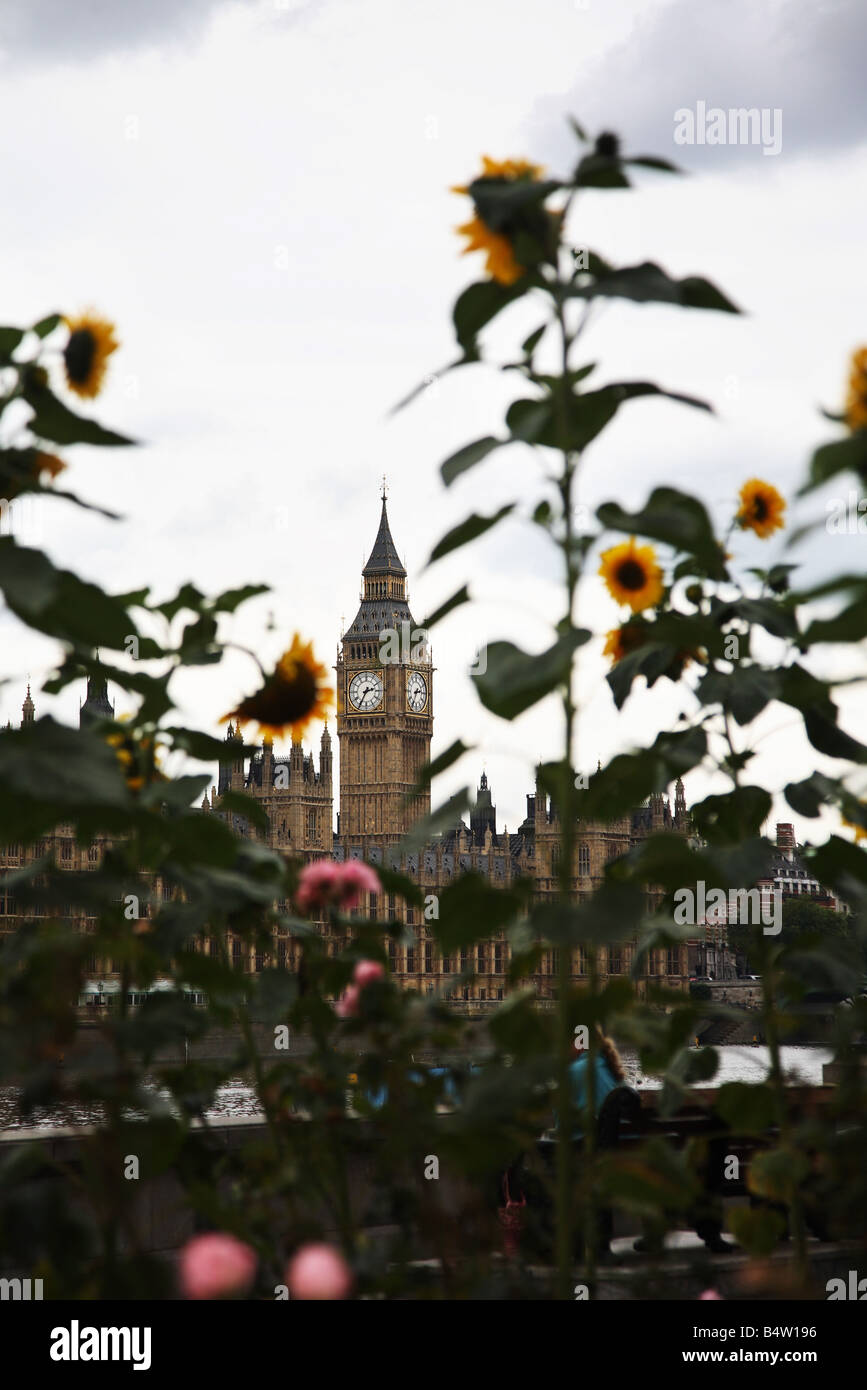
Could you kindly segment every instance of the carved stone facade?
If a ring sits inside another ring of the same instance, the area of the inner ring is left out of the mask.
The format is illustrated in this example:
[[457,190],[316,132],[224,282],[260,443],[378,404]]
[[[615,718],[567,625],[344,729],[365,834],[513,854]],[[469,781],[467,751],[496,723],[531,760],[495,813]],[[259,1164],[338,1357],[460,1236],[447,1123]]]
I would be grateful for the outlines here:
[[[286,755],[276,755],[270,740],[248,761],[237,751],[244,745],[239,730],[229,724],[217,784],[202,800],[202,812],[226,818],[241,835],[262,837],[239,812],[222,802],[227,791],[243,792],[259,801],[269,817],[268,846],[302,860],[361,858],[400,869],[418,884],[426,898],[424,911],[390,895],[366,900],[354,915],[401,920],[414,936],[412,944],[390,944],[391,969],[401,985],[424,993],[447,992],[459,1008],[481,1012],[504,997],[511,947],[501,934],[469,950],[443,957],[433,937],[440,893],[461,874],[475,872],[503,889],[522,877],[532,880],[535,896],[542,899],[557,893],[560,825],[540,784],[527,798],[526,818],[514,831],[499,828],[487,776],[483,772],[468,820],[459,819],[425,847],[405,852],[399,844],[409,829],[430,810],[430,789],[417,790],[417,777],[429,757],[435,711],[432,654],[409,609],[404,568],[392,539],[384,497],[379,529],[365,570],[359,610],[337,648],[337,728],[340,757],[340,810],[334,830],[331,737],[327,725],[320,739],[318,767],[297,741]],[[689,821],[682,782],[677,783],[674,810],[661,794],[612,824],[577,822],[573,881],[576,898],[587,898],[602,880],[606,863],[649,835],[665,831],[688,835]],[[652,952],[636,988],[643,994],[649,979],[672,988],[688,989],[688,943]],[[231,956],[240,969],[255,971],[274,964],[291,969],[298,963],[297,944],[289,934],[276,930],[270,954],[232,940]],[[61,868],[84,869],[98,864],[102,846],[79,849],[69,828],[59,827],[43,844],[54,852]],[[599,951],[601,978],[630,974],[634,945],[626,944]],[[556,997],[557,951],[546,952],[532,980],[541,1000]],[[106,688],[89,682],[80,722],[113,715]],[[9,868],[37,855],[14,846],[0,853]],[[5,895],[0,877],[0,917],[9,920],[17,910],[13,895]],[[572,954],[572,976],[579,982],[587,968],[582,950]],[[92,961],[94,973],[111,977],[111,961]],[[35,715],[28,687],[22,723]],[[165,892],[158,882],[153,889],[157,901]]]

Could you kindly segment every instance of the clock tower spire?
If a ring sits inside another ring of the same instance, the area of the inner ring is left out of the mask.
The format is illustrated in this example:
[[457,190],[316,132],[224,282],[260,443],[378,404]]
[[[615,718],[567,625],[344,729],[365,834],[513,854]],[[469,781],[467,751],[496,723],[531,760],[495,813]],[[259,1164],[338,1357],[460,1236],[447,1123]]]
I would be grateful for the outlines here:
[[342,633],[337,655],[337,726],[340,755],[340,838],[347,852],[357,846],[365,854],[369,845],[395,844],[430,807],[429,790],[406,801],[429,754],[433,720],[432,663],[425,635],[416,627],[407,601],[406,574],[391,533],[383,478],[379,527],[370,555],[362,571],[363,585],[360,607],[351,625]]

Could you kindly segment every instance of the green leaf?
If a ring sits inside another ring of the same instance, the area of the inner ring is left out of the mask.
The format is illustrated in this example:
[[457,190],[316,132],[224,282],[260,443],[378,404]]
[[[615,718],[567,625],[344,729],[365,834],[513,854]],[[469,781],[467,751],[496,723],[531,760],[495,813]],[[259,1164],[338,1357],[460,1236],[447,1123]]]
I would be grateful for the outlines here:
[[699,559],[712,577],[719,579],[727,577],[722,549],[715,536],[705,507],[697,498],[673,488],[659,487],[654,490],[644,508],[637,513],[629,513],[616,502],[608,502],[599,507],[596,514],[601,523],[608,528],[654,539],[673,546],[677,551],[689,553]]
[[428,630],[450,613],[454,609],[470,600],[468,588],[464,585],[430,615],[425,620],[422,624],[423,630]]
[[867,763],[867,747],[841,729],[836,722],[836,706],[834,706],[834,718],[829,717],[823,710],[809,709],[802,711],[805,728],[810,744],[819,751],[835,758],[847,759],[857,763]]
[[[226,745],[224,741],[198,731],[185,728],[172,726],[164,729],[163,733],[171,738],[174,747],[187,753],[195,759],[207,762],[224,759],[226,755]],[[240,748],[233,744],[232,757],[241,754],[249,756],[258,751],[257,745],[245,745]]]
[[433,381],[437,381],[453,370],[466,365],[472,365],[479,361],[478,351],[473,347],[461,356],[437,371],[427,376],[403,398],[390,408],[389,414],[393,415],[402,410],[426,390],[431,385]]
[[453,311],[453,320],[457,341],[467,351],[476,351],[476,337],[479,331],[497,316],[501,311],[524,293],[528,277],[523,277],[514,286],[505,286],[492,279],[474,283],[462,292],[455,304]]
[[472,676],[483,706],[502,718],[511,720],[568,681],[574,651],[589,640],[592,634],[582,629],[574,629],[559,638],[547,651],[537,654],[526,653],[512,643],[504,641],[492,643],[486,647],[487,669]]
[[217,628],[217,621],[209,612],[185,625],[181,637],[179,652],[185,665],[209,664],[220,660],[221,651],[216,644]]
[[466,745],[460,740],[456,740],[446,750],[431,761],[423,765],[415,784],[415,790],[419,791],[430,784],[433,779],[451,766],[467,752],[472,751],[471,747]]
[[737,786],[724,795],[709,796],[691,807],[691,815],[700,831],[710,843],[739,844],[747,835],[757,835],[771,811],[772,799],[768,792],[758,786]]
[[769,1086],[762,1084],[753,1085],[737,1081],[722,1084],[717,1093],[716,1110],[736,1134],[762,1133],[772,1125],[775,1116],[774,1097]]
[[774,636],[782,638],[795,638],[799,636],[797,618],[791,607],[771,598],[740,598],[729,603],[714,606],[715,619],[721,624],[726,622],[733,616],[739,617],[751,625],[759,625]]
[[67,445],[82,443],[100,446],[122,446],[135,444],[134,440],[100,426],[95,420],[77,415],[62,403],[48,388],[31,383],[22,392],[24,398],[31,407],[34,413],[28,424],[29,429],[39,437]]
[[501,440],[489,435],[475,441],[458,450],[443,462],[440,471],[445,485],[449,487],[459,475],[473,467],[496,449],[511,441]]
[[851,841],[839,836],[832,836],[828,841],[811,852],[809,856],[809,864],[819,881],[833,888],[844,897],[854,896],[854,890],[860,885],[867,886],[867,851]]
[[531,358],[536,348],[550,325],[549,323],[544,323],[530,334],[521,345],[522,351],[528,359]]
[[143,790],[139,798],[140,804],[156,809],[163,807],[186,811],[194,805],[198,808],[201,796],[210,784],[211,776],[207,773],[179,777],[167,782],[154,782]]
[[222,759],[226,753],[226,742],[200,732],[181,727],[167,727],[162,732],[170,738],[174,747],[188,754],[195,759],[207,762]]
[[580,161],[575,172],[573,181],[576,188],[585,187],[623,189],[631,186],[623,170],[619,158],[606,156],[591,152],[584,156]]
[[778,1212],[764,1207],[736,1207],[730,1209],[726,1216],[727,1228],[743,1248],[755,1256],[766,1256],[772,1254],[786,1230],[786,1224],[784,1216]]
[[[636,678],[643,675],[649,689],[662,677],[677,681],[681,678],[685,664],[684,650],[689,654],[689,647],[685,648],[679,639],[659,641],[656,636],[657,629],[660,636],[668,637],[671,626],[672,612],[647,625],[648,639],[637,649],[615,663],[606,678],[611,689],[616,708],[622,708]],[[684,615],[678,616],[685,632],[691,620]]]
[[6,842],[42,832],[62,819],[89,811],[109,812],[130,809],[130,797],[114,750],[91,731],[65,728],[46,716],[17,730],[0,730],[0,834]]
[[840,792],[839,784],[821,773],[815,772],[807,778],[797,783],[788,783],[784,790],[785,797],[791,807],[800,814],[810,818],[816,818],[825,806],[833,803],[838,799]]
[[[243,817],[252,825],[266,834],[270,827],[270,819],[261,802],[250,796],[237,791],[227,790],[220,794],[219,803],[219,809],[233,812]],[[205,778],[206,785],[210,778]]]
[[798,1186],[808,1174],[810,1165],[807,1155],[799,1151],[786,1148],[779,1148],[765,1151],[754,1155],[751,1162],[748,1177],[748,1191],[764,1198],[780,1202],[790,1202],[794,1196]]
[[41,339],[45,338],[58,326],[61,321],[61,314],[54,313],[43,318],[33,325],[32,331]]
[[637,265],[613,270],[607,274],[597,276],[590,284],[571,285],[568,290],[569,297],[590,299],[598,297],[622,297],[638,302],[655,302],[675,304],[685,307],[740,313],[739,309],[709,281],[701,277],[689,276],[679,280],[673,278],[655,263],[645,262]]
[[588,787],[575,795],[580,815],[583,821],[611,821],[629,812],[652,794],[664,792],[676,778],[700,765],[707,753],[707,737],[703,728],[697,727],[682,732],[660,733],[649,748],[616,755],[607,766],[590,776]]
[[819,643],[859,642],[867,638],[867,582],[857,600],[833,617],[812,622],[801,638],[801,645],[805,647]]
[[[505,234],[511,239],[519,262],[525,265],[529,262],[521,254],[522,249],[518,239],[523,232],[543,243],[545,232],[545,214],[541,207],[548,196],[559,190],[561,184],[555,180],[506,179],[484,176],[474,180],[468,187],[468,194],[474,202],[479,217],[492,232]],[[538,259],[538,253],[532,259]]]
[[[506,420],[513,437],[560,450],[582,451],[594,440],[626,401],[644,396],[659,396],[707,410],[711,409],[706,403],[696,398],[665,390],[647,382],[615,382],[596,390],[582,393],[571,391],[565,405],[565,416],[558,397],[560,385],[558,378],[538,378],[550,386],[550,395],[544,399],[524,399],[514,402],[507,412]],[[580,369],[576,376],[586,375],[586,369]]]
[[551,447],[558,447],[553,441],[552,433],[553,425],[553,402],[549,399],[522,399],[512,403],[507,412],[506,422],[509,427],[513,441],[532,443],[550,443]]
[[185,583],[178,591],[173,599],[153,606],[154,611],[161,612],[170,622],[182,609],[188,609],[196,613],[201,613],[205,600],[204,596],[192,583]]
[[[423,908],[425,903],[425,894],[424,890],[415,879],[404,873],[385,864],[376,864],[375,870],[385,892],[402,898],[409,904]],[[400,925],[392,922],[390,929]]]
[[249,1006],[251,1019],[257,1022],[275,1023],[283,1019],[298,997],[298,977],[283,969],[272,968],[260,971],[255,978],[254,990]]
[[445,953],[485,940],[495,932],[504,929],[527,906],[528,886],[509,888],[494,886],[477,873],[464,873],[440,892],[439,899],[439,919],[433,924],[436,939]]
[[840,473],[846,471],[852,471],[862,480],[867,480],[867,429],[859,429],[846,438],[820,446],[813,454],[809,467],[809,475],[807,483],[800,489],[798,496],[803,496],[813,491]]
[[473,513],[461,523],[448,532],[435,546],[428,560],[429,565],[445,555],[474,540],[489,530],[513,511],[516,503],[504,505],[492,516],[486,517]]
[[271,591],[270,586],[261,584],[250,584],[241,587],[227,590],[213,599],[210,606],[212,613],[234,613],[240,605],[252,598]]
[[13,353],[23,339],[24,331],[14,327],[0,327],[0,360],[7,363],[11,358]]
[[626,159],[625,163],[653,169],[665,172],[669,172],[682,175],[685,171],[669,161],[659,157],[653,156],[634,156]]
[[455,828],[459,821],[463,812],[469,806],[469,788],[465,787],[451,796],[448,801],[415,824],[412,829],[400,843],[401,852],[411,852],[429,843],[431,839],[443,831]]
[[605,881],[588,902],[576,904],[554,902],[534,904],[530,916],[531,926],[541,939],[556,947],[570,948],[580,945],[595,944],[599,945],[628,941],[633,938],[645,909],[646,899],[643,888],[638,883]]
[[720,704],[729,709],[737,723],[742,726],[749,724],[770,702],[778,697],[781,684],[779,672],[754,666],[734,666],[731,672],[712,670],[707,672],[699,682],[697,692],[703,704]]
[[70,572],[57,569],[41,551],[19,547],[11,537],[0,538],[0,586],[8,606],[21,620],[37,630],[66,641],[91,647],[124,648],[127,638],[136,634],[135,624],[123,605],[96,586],[85,582]]

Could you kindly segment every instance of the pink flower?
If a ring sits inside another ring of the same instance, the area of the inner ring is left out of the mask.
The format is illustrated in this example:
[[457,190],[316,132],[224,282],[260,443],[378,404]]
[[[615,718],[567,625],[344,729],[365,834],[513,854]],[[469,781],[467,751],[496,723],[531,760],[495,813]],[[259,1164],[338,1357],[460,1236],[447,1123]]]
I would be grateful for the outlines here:
[[385,978],[385,971],[382,963],[372,960],[366,959],[358,962],[355,967],[353,978],[358,988],[363,988],[369,984]]
[[301,872],[295,898],[298,909],[302,911],[309,911],[337,901],[340,893],[340,866],[329,860],[319,860],[304,866]]
[[381,883],[375,871],[365,862],[354,860],[341,864],[326,860],[319,860],[305,866],[301,872],[295,898],[298,910],[309,911],[331,905],[344,910],[358,906],[362,892],[380,893]]
[[360,1002],[360,986],[351,983],[347,988],[341,1000],[337,1003],[335,1011],[340,1018],[344,1019],[357,1016]]
[[257,1256],[251,1247],[227,1233],[209,1233],[192,1238],[181,1251],[179,1275],[183,1296],[189,1299],[213,1299],[246,1292],[252,1284],[256,1272]]
[[722,1297],[716,1290],[708,1289],[699,1294],[699,1301],[722,1301]]
[[340,866],[341,907],[348,909],[357,906],[363,892],[376,894],[382,891],[381,883],[377,874],[371,866],[360,860],[350,860]]
[[302,1300],[340,1300],[347,1297],[352,1287],[353,1277],[352,1271],[339,1251],[326,1243],[305,1245],[291,1259],[286,1270],[285,1279],[291,1297]]

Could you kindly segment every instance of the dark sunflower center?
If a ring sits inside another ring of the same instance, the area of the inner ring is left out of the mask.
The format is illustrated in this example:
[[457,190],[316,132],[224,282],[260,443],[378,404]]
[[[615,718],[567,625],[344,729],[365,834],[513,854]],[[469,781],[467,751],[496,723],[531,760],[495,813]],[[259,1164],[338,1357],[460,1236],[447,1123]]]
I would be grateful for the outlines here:
[[87,382],[92,368],[96,350],[96,339],[91,330],[84,328],[73,332],[65,349],[64,356],[67,373],[71,381],[80,384]]
[[762,496],[756,496],[753,500],[753,516],[755,521],[762,522],[768,517],[768,506],[766,498]]
[[277,727],[305,717],[314,707],[318,693],[316,678],[306,667],[299,666],[289,677],[279,673],[271,677],[261,690],[241,703],[237,712],[244,719],[252,719]]
[[639,562],[633,559],[627,559],[618,567],[617,579],[622,588],[631,591],[637,591],[644,587],[646,580],[645,570]]
[[603,157],[613,158],[617,156],[619,152],[619,139],[617,135],[610,132],[602,132],[597,139],[595,149],[595,153]]
[[275,704],[279,707],[283,720],[288,721],[304,716],[312,709],[316,701],[317,689],[316,679],[307,667],[299,665],[289,680],[281,677],[275,682],[273,694]]

